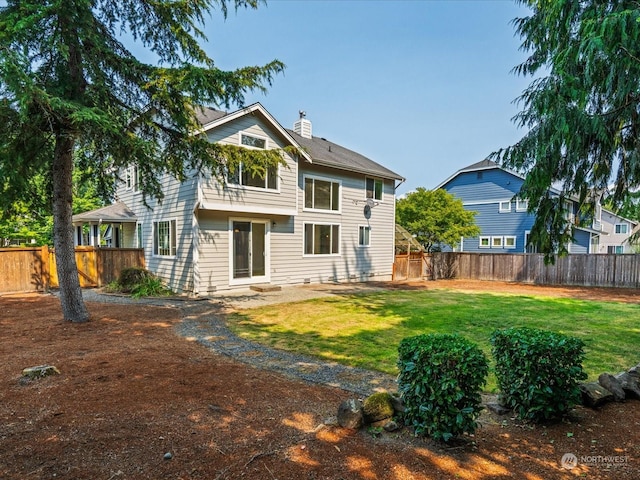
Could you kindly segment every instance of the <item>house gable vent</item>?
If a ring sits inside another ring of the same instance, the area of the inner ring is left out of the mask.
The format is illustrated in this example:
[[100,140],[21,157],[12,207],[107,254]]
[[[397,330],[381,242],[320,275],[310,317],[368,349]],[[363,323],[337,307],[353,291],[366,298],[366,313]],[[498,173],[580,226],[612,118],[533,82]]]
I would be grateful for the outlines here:
[[293,131],[297,134],[305,138],[312,139],[312,122],[305,118],[307,112],[301,111],[299,113],[300,117],[294,124]]

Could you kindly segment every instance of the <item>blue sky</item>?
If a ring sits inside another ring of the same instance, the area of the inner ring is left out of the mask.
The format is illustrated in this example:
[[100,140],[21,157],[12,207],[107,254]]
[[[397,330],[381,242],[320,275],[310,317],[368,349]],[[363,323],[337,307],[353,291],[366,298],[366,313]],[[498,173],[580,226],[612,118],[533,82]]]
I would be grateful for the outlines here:
[[266,95],[259,93],[247,95],[246,103],[261,102],[284,127],[291,128],[301,109],[313,123],[313,134],[328,139],[367,156],[408,179],[397,191],[401,194],[420,186],[431,189],[459,169],[483,159],[494,150],[515,143],[525,132],[517,128],[511,120],[519,108],[514,102],[531,80],[516,76],[510,70],[525,58],[510,20],[526,14],[526,10],[509,0],[430,1],[374,0],[272,0],[257,10],[230,11],[226,20],[216,11],[206,23],[205,30],[208,40],[205,48],[220,69],[233,69],[248,65],[264,64],[273,59],[282,60],[287,66],[285,73],[277,77]]

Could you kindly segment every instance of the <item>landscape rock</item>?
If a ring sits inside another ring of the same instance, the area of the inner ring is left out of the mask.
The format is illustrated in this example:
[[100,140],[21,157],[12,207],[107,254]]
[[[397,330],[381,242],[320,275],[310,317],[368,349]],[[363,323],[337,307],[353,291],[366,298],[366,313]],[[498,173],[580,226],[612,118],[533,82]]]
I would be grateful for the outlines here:
[[391,393],[391,402],[396,413],[404,413],[406,409],[404,402],[402,398],[399,394],[395,393]]
[[355,399],[349,399],[344,401],[339,405],[337,419],[338,419],[338,423],[341,427],[356,430],[363,426],[363,420],[362,401]]
[[628,398],[634,398],[640,400],[640,385],[638,379],[638,377],[633,375],[628,372],[623,372],[616,375],[615,378],[620,382],[621,386],[625,393]]
[[383,427],[384,430],[388,432],[393,432],[399,430],[401,427],[398,423],[392,420],[386,423]]
[[60,374],[60,372],[55,366],[45,365],[39,365],[41,366],[30,367],[23,369],[22,374],[25,377],[32,379],[42,378],[47,376],[56,374]]
[[505,415],[511,412],[511,409],[496,402],[491,402],[486,404],[487,409],[494,413],[498,415]]
[[608,390],[603,387],[597,382],[592,382],[588,383],[582,384],[579,387],[582,393],[582,401],[585,406],[592,408],[596,408],[608,402],[614,401],[614,395]]
[[617,378],[612,375],[608,373],[602,373],[598,378],[598,383],[603,387],[612,393],[615,401],[620,402],[624,401],[626,397],[625,391],[623,390],[621,382]]
[[391,418],[394,414],[394,408],[391,400],[392,396],[386,392],[379,392],[373,394],[365,399],[362,408],[365,423],[369,424]]
[[628,373],[636,378],[640,380],[640,364],[637,365],[629,369],[627,372]]

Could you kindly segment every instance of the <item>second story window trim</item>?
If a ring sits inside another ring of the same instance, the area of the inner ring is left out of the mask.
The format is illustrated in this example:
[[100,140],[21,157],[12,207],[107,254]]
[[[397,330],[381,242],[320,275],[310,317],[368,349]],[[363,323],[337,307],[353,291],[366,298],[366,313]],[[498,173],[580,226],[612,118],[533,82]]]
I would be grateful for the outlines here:
[[616,223],[614,227],[614,233],[617,234],[627,234],[628,232],[628,224],[626,223]]
[[[227,174],[227,180],[228,184],[234,187],[239,187],[264,191],[279,192],[279,167],[266,169],[266,175],[262,177],[258,175],[254,175],[240,163],[237,170],[232,174]],[[241,131],[238,134],[238,141],[240,146],[249,149],[260,150],[269,148],[269,138]]]
[[383,201],[384,182],[381,178],[367,177],[365,179],[365,198],[379,201]]
[[342,189],[341,182],[333,179],[309,175],[305,175],[303,180],[304,184],[304,199],[303,210],[312,210],[335,213],[341,213],[341,191]]
[[502,213],[506,213],[511,211],[511,200],[504,200],[499,202],[499,212]]
[[516,199],[516,212],[527,212],[528,208],[528,200],[517,198]]

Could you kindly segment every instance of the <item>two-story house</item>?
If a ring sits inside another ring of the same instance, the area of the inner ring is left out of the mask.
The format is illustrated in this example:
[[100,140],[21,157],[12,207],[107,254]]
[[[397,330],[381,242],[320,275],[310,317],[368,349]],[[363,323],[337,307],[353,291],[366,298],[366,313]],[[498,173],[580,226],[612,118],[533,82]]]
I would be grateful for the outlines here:
[[[207,109],[200,116],[202,131],[213,142],[263,149],[295,147],[299,155],[284,153],[285,163],[261,178],[241,170],[223,182],[208,174],[193,174],[182,183],[169,176],[162,178],[164,197],[162,203],[152,201],[147,209],[137,188],[137,169],[133,166],[122,176],[124,180],[117,191],[117,203],[102,212],[101,223],[109,223],[113,216],[112,241],[114,246],[144,248],[147,268],[158,275],[175,291],[204,295],[213,291],[245,287],[255,284],[275,284],[279,285],[347,281],[383,280],[391,278],[394,256],[395,190],[402,177],[368,158],[325,139],[312,136],[312,123],[302,115],[291,130],[282,127],[260,103],[229,113]],[[96,214],[90,213],[74,217],[74,223],[78,228],[89,223],[90,236],[78,234],[78,242],[100,245]]]
[[[436,187],[444,189],[462,201],[465,208],[477,212],[476,223],[481,228],[481,233],[478,237],[461,239],[458,250],[468,252],[513,253],[536,252],[536,247],[529,244],[529,235],[535,219],[533,214],[528,213],[528,203],[517,196],[524,181],[524,177],[500,166],[491,160],[484,160],[459,170]],[[586,223],[579,216],[579,205],[574,200],[566,200],[567,222],[574,225],[574,235],[573,242],[567,246],[569,253],[630,253],[629,235],[638,224],[618,216],[598,206],[595,217]]]

